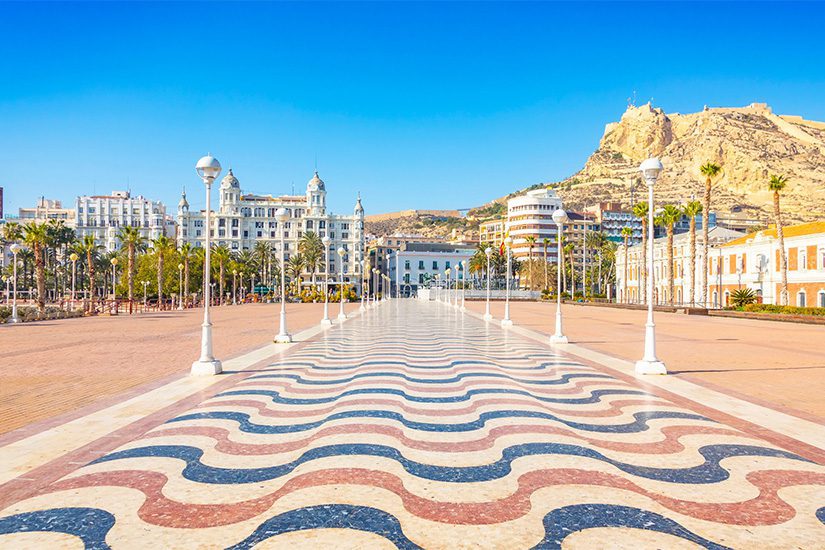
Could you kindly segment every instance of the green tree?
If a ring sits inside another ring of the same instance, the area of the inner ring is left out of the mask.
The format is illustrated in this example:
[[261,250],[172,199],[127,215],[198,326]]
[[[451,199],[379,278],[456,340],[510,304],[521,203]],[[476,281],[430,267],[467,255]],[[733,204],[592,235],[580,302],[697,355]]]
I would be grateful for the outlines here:
[[134,299],[134,279],[137,253],[145,250],[146,244],[146,240],[141,233],[139,228],[130,226],[123,226],[118,233],[118,239],[120,242],[120,250],[126,253],[127,261],[127,273],[128,299],[131,303]]
[[324,247],[320,237],[312,231],[305,232],[299,241],[298,248],[300,253],[303,258],[304,266],[311,276],[313,286],[315,286],[315,275],[318,269],[318,265],[321,260]]
[[549,267],[548,256],[548,249],[552,241],[548,238],[543,238],[542,242],[544,254],[544,288],[549,291],[549,286],[548,271]]
[[224,245],[213,246],[212,255],[212,260],[217,263],[218,269],[219,302],[219,304],[224,304],[225,268],[231,260],[232,254],[228,247]]
[[161,235],[151,241],[152,250],[155,256],[157,264],[157,288],[158,306],[162,308],[163,304],[164,278],[164,269],[166,257],[175,250],[175,246],[172,240],[164,235]]
[[668,300],[671,305],[674,303],[675,277],[674,276],[674,225],[678,222],[682,215],[682,209],[674,205],[669,204],[664,206],[663,210],[657,218],[660,220],[660,224],[665,227],[667,238],[667,259],[666,274],[668,282]]
[[91,311],[91,303],[94,299],[95,271],[95,263],[102,247],[96,243],[96,239],[94,235],[85,235],[82,240],[76,246],[75,250],[85,258],[88,281],[88,298],[87,311]]
[[23,238],[24,242],[33,251],[36,273],[37,295],[37,304],[40,314],[45,313],[45,250],[50,244],[50,239],[46,224],[31,223],[24,227]]
[[184,266],[184,295],[182,298],[186,307],[190,302],[191,291],[190,280],[190,265],[195,256],[191,243],[183,243],[179,249],[178,254],[180,261]]
[[688,301],[692,307],[695,303],[695,286],[696,264],[696,216],[703,212],[703,205],[698,201],[692,200],[684,205],[682,212],[689,220],[689,250],[690,281]]
[[788,180],[784,175],[771,175],[768,186],[769,190],[773,192],[773,199],[774,213],[777,235],[780,257],[781,279],[781,289],[780,291],[781,305],[789,305],[789,295],[787,275],[787,256],[784,244],[784,233],[781,215],[780,200],[780,194],[786,187]]
[[640,299],[642,303],[646,303],[647,299],[647,252],[648,230],[648,223],[649,205],[645,200],[634,205],[632,214],[641,220],[642,232],[642,239],[641,262],[640,271],[641,275],[640,282]]
[[700,172],[705,178],[704,201],[702,212],[702,236],[703,240],[702,271],[702,305],[706,307],[708,302],[708,273],[709,251],[709,218],[713,180],[721,171],[721,166],[712,162],[707,162],[700,167]]
[[623,283],[624,281],[623,296],[623,300],[626,304],[629,302],[628,291],[628,272],[629,250],[629,239],[632,237],[633,231],[630,226],[624,226],[621,231],[621,235],[623,239],[624,250]]
[[535,236],[530,235],[525,238],[525,240],[528,245],[528,255],[529,261],[528,265],[529,281],[528,289],[532,290],[533,286],[533,248],[536,242]]

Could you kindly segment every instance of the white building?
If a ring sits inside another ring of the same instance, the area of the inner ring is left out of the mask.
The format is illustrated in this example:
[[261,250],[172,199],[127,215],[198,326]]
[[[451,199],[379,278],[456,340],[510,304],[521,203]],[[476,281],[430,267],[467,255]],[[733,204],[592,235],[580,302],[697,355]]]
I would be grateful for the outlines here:
[[113,191],[109,196],[81,196],[76,198],[74,227],[79,240],[88,235],[94,235],[100,243],[109,251],[117,250],[119,246],[117,236],[121,227],[130,226],[140,228],[142,235],[149,241],[167,233],[166,208],[162,202],[149,200],[141,195],[132,197],[129,191]]
[[76,210],[69,208],[64,208],[60,200],[48,199],[44,197],[40,197],[35,207],[31,208],[19,208],[18,220],[13,220],[23,224],[35,223],[40,224],[53,220],[62,221],[68,227],[74,227],[76,222]]
[[[364,210],[359,196],[356,201],[352,215],[340,215],[327,212],[325,183],[316,172],[308,182],[305,195],[292,196],[288,195],[282,196],[243,194],[239,182],[231,169],[222,180],[218,191],[220,208],[211,215],[211,236],[213,244],[227,246],[231,251],[236,252],[253,249],[257,241],[269,241],[273,250],[280,251],[281,232],[274,214],[278,209],[285,208],[290,215],[290,220],[284,225],[284,257],[286,262],[298,249],[299,241],[306,232],[314,232],[320,237],[329,236],[331,243],[323,261],[328,261],[329,274],[338,274],[336,250],[341,246],[346,252],[343,258],[344,280],[360,282],[360,262],[363,258],[364,242]],[[179,245],[186,242],[198,247],[203,246],[205,211],[191,212],[184,192],[179,203],[177,212],[178,230],[177,240]]]
[[557,228],[552,219],[552,215],[555,210],[562,208],[562,202],[554,190],[544,189],[536,189],[509,200],[507,204],[508,211],[505,231],[513,240],[512,249],[514,258],[523,258],[529,256],[529,244],[526,239],[531,236],[535,238],[534,253],[546,237],[555,243]]
[[[445,269],[453,269],[452,277],[455,276],[455,266],[465,260],[469,267],[469,260],[474,254],[476,249],[475,245],[444,243],[420,243],[408,242],[402,244],[398,250],[391,255],[389,263],[389,276],[394,289],[399,286],[402,295],[409,295],[417,292],[418,288],[425,286],[438,275],[443,281]],[[460,281],[465,278],[466,273],[463,269],[459,268],[458,276]]]

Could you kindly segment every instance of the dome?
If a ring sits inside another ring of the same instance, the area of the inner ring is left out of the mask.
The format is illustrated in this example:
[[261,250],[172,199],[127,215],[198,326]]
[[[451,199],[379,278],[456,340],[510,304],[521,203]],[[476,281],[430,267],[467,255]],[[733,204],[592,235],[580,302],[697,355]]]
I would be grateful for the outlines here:
[[308,182],[307,187],[308,191],[325,191],[325,184],[323,180],[319,176],[317,171],[315,171],[313,178]]
[[239,180],[235,177],[231,168],[230,168],[226,176],[222,179],[221,184],[221,188],[226,189],[232,188],[239,189]]
[[360,193],[359,192],[357,199],[356,205],[354,211],[355,215],[359,215],[357,216],[363,215],[364,211],[361,201]]
[[180,200],[178,204],[179,209],[180,208],[189,208],[189,204],[187,200],[186,195],[185,189],[184,189]]

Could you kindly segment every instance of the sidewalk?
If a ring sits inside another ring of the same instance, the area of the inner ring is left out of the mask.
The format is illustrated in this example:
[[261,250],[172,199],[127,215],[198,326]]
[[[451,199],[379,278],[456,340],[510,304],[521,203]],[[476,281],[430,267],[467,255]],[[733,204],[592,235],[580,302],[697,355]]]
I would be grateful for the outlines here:
[[[699,383],[722,387],[726,392],[808,418],[825,422],[825,354],[822,347],[825,340],[825,326],[664,313],[656,313],[657,354],[665,363],[670,374]],[[643,355],[645,311],[628,310],[565,304],[562,309],[564,318],[564,331],[572,343],[622,359],[635,361]],[[511,317],[515,324],[550,335],[554,329],[555,304],[534,302],[512,302]],[[504,307],[503,302],[492,302],[491,311],[496,320],[502,319]],[[466,302],[467,308],[478,313],[484,313],[485,302]]]

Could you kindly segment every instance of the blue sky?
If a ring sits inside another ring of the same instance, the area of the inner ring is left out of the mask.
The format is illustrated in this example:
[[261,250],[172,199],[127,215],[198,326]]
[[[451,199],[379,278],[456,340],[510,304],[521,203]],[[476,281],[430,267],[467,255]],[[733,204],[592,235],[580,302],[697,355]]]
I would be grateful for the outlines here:
[[669,112],[692,112],[708,106],[734,106],[765,100],[778,112],[825,121],[825,5],[818,3],[721,2],[417,3],[16,3],[0,3],[0,185],[5,188],[7,214],[33,204],[40,194],[71,203],[76,195],[125,188],[164,201],[173,209],[185,184],[193,207],[203,206],[203,190],[192,166],[208,150],[234,171],[245,191],[277,194],[303,190],[317,160],[334,212],[350,211],[360,190],[368,213],[410,208],[458,208],[474,206],[532,183],[559,180],[578,170],[599,142],[605,123],[619,119],[634,91],[640,104],[650,99]]

